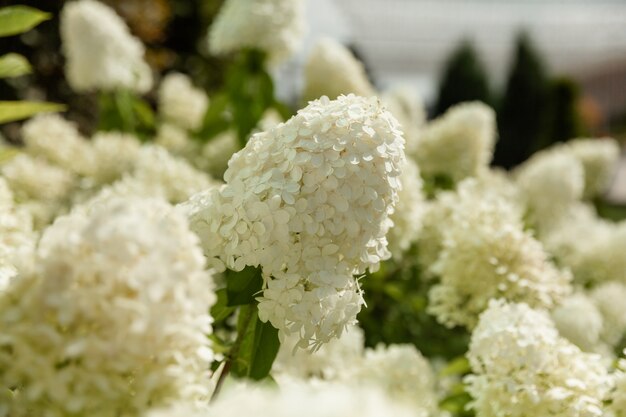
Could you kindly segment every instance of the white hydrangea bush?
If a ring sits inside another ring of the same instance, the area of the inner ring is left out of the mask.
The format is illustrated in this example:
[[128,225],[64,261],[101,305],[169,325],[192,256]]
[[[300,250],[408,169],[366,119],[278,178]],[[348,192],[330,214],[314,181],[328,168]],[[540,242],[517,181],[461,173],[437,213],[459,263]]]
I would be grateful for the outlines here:
[[207,311],[216,300],[211,274],[207,272],[198,239],[189,229],[185,216],[166,203],[158,200],[113,198],[98,205],[78,208],[68,215],[60,217],[44,233],[38,248],[35,271],[18,277],[0,296],[0,387],[13,390],[11,399],[0,407],[4,414],[13,416],[40,415],[56,416],[79,415],[109,416],[116,415],[137,415],[150,407],[184,400],[195,401],[206,400],[211,391],[210,365],[213,355],[207,336],[211,331],[211,318]]
[[417,162],[423,175],[430,178],[445,177],[455,183],[469,177],[477,176],[488,167],[492,157],[497,136],[495,121],[495,112],[488,106],[480,102],[469,102],[460,104],[452,107],[441,117],[429,123],[420,130],[416,144],[409,155]]
[[[434,207],[435,224],[426,236],[431,240],[420,243],[422,247],[427,246],[430,251],[425,253],[432,261],[429,269],[436,282],[429,292],[428,311],[446,326],[462,325],[471,328],[475,325],[479,315],[487,306],[490,299],[501,298],[517,302],[525,302],[535,307],[552,308],[571,291],[570,283],[571,277],[568,271],[558,269],[550,260],[548,254],[543,247],[522,225],[519,209],[497,191],[484,191],[484,186],[479,179],[467,179],[460,184],[455,192],[442,193]],[[425,220],[434,220],[428,215]]]
[[158,93],[159,105],[159,111],[165,120],[187,130],[194,130],[200,127],[209,103],[208,97],[204,91],[195,87],[188,76],[180,73],[170,73],[164,77],[160,84]]
[[378,417],[384,415],[391,415],[399,417],[408,417],[415,416],[414,411],[395,402],[379,390],[371,388],[356,387],[340,384],[328,384],[320,385],[298,382],[294,382],[287,386],[277,389],[244,385],[236,387],[227,392],[209,407],[202,410],[194,409],[185,405],[181,405],[167,409],[153,411],[146,416],[151,417],[233,417],[248,416],[271,417],[316,416],[339,417]]
[[234,155],[224,176],[227,185],[192,197],[186,205],[193,228],[202,239],[206,255],[219,270],[225,267],[238,271],[247,266],[262,266],[265,283],[263,293],[259,300],[259,315],[262,321],[269,321],[284,334],[299,333],[304,347],[323,343],[341,334],[346,325],[352,324],[363,303],[359,285],[354,276],[376,268],[380,261],[390,257],[385,236],[391,224],[389,217],[398,198],[400,169],[404,163],[403,138],[395,120],[376,100],[347,95],[332,101],[325,97],[311,103],[290,120],[268,131],[254,135],[243,150]]
[[527,304],[507,303],[503,300],[493,300],[486,311],[481,315],[479,323],[473,333],[467,356],[473,373],[466,377],[467,388],[473,399],[470,406],[478,416],[487,417],[560,416],[576,417],[603,416],[603,402],[607,400],[613,382],[599,355],[584,353],[577,347],[561,337],[550,318],[543,312],[531,309]]
[[93,0],[70,1],[62,8],[60,28],[63,50],[66,60],[65,74],[70,85],[76,92],[99,91],[111,91],[123,89],[143,93],[151,89],[153,81],[152,71],[144,59],[145,48],[139,39],[132,36],[125,22],[111,8],[100,2]]
[[247,48],[256,48],[266,52],[272,61],[279,62],[287,58],[297,50],[305,33],[305,5],[303,0],[226,0],[210,29],[208,41],[210,51],[215,54],[224,54]]
[[367,97],[375,95],[375,90],[368,78],[362,63],[356,59],[352,53],[347,48],[331,38],[323,38],[318,41],[308,57],[304,70],[304,86],[301,99],[303,103],[325,96],[334,99],[343,94],[353,94]]

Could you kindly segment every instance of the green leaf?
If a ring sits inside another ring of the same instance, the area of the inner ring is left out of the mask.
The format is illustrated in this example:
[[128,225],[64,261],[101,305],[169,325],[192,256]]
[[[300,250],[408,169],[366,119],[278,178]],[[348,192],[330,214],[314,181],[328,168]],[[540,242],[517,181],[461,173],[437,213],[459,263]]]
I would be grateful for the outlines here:
[[152,129],[155,125],[155,118],[154,113],[152,109],[147,102],[138,97],[133,97],[132,104],[132,109],[137,118],[139,122],[143,127]]
[[252,352],[252,358],[248,376],[252,379],[257,380],[263,379],[268,376],[280,347],[280,342],[278,336],[278,330],[272,326],[269,322],[263,323],[259,320],[256,326],[254,350]]
[[0,56],[0,78],[7,78],[16,77],[27,74],[32,72],[32,68],[26,58],[21,55],[14,53],[11,53]]
[[460,356],[448,363],[446,367],[443,368],[440,372],[440,376],[444,377],[454,375],[463,375],[471,371],[470,365],[468,359],[464,356]]
[[58,112],[66,110],[66,106],[61,104],[44,102],[18,101],[0,101],[0,123],[5,123],[24,119],[38,113],[49,112]]
[[39,10],[31,7],[18,5],[0,8],[0,37],[15,35],[28,31],[42,22],[51,18],[51,14]]
[[258,317],[256,304],[242,306],[239,317],[238,330],[241,335],[241,343],[234,359],[233,368],[233,373],[239,377],[247,377],[256,380],[261,380],[268,376],[279,349],[280,345],[278,337],[278,331],[269,323],[262,323]]
[[217,301],[211,308],[210,313],[213,318],[215,322],[219,322],[223,320],[229,316],[235,311],[235,307],[228,305],[227,289],[224,288],[216,291],[217,297]]
[[263,281],[260,268],[248,267],[238,272],[227,270],[226,277],[228,306],[234,306],[255,303],[255,298],[262,289]]
[[12,147],[0,147],[0,164],[11,159],[17,155],[19,154],[19,149]]

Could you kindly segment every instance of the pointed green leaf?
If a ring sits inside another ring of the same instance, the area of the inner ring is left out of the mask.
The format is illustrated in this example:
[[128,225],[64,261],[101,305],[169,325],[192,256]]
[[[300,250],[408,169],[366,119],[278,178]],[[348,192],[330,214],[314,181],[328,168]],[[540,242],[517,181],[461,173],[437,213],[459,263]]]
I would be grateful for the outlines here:
[[247,267],[240,272],[231,271],[227,271],[226,278],[228,306],[233,306],[253,303],[257,294],[261,291],[263,282],[260,268]]
[[49,112],[56,112],[65,111],[66,106],[60,104],[44,102],[16,101],[0,101],[0,123],[5,123],[24,119],[38,113]]
[[223,320],[229,316],[233,313],[236,307],[228,306],[227,290],[223,288],[215,292],[217,296],[217,301],[211,308],[210,313],[213,318],[215,322],[219,322]]
[[0,8],[0,37],[15,35],[28,31],[42,22],[51,18],[50,14],[31,7],[18,5]]
[[32,69],[27,59],[21,55],[14,53],[11,53],[0,56],[0,78],[7,78],[16,77],[30,73]]
[[280,347],[280,342],[278,336],[278,330],[272,326],[269,322],[263,323],[258,319],[255,334],[255,343],[248,375],[255,380],[260,380],[268,376]]

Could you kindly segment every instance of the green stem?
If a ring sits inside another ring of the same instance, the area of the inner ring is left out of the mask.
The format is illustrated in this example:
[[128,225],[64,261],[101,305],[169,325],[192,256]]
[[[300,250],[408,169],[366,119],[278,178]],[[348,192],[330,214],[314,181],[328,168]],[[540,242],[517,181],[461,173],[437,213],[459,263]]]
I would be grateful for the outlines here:
[[222,386],[226,378],[230,371],[233,362],[236,361],[245,334],[250,322],[255,317],[256,307],[253,303],[252,305],[246,305],[241,307],[240,314],[243,314],[242,321],[243,325],[239,328],[236,340],[227,355],[225,364],[221,372],[210,400],[211,402],[215,401],[218,396]]
[[115,104],[121,118],[122,126],[123,131],[133,133],[135,133],[135,128],[136,124],[132,106],[130,98],[131,93],[125,90],[119,90],[114,93]]

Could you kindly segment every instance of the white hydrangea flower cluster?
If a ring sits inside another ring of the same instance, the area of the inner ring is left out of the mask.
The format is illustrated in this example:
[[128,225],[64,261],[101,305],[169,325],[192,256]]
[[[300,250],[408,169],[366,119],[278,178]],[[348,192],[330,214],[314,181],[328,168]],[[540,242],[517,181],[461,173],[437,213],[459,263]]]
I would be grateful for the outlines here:
[[407,164],[403,167],[400,179],[402,187],[399,193],[399,197],[394,212],[391,216],[394,225],[389,231],[387,235],[390,250],[394,257],[399,258],[411,245],[417,241],[420,232],[422,228],[422,221],[425,209],[425,199],[422,189],[423,185],[418,166],[411,160],[407,160]]
[[398,402],[411,407],[416,415],[426,417],[432,414],[437,408],[437,397],[435,387],[435,376],[430,364],[413,345],[402,345],[378,346],[374,349],[364,349],[364,339],[362,330],[355,326],[347,329],[339,339],[333,340],[314,352],[296,349],[298,341],[294,336],[289,337],[283,342],[273,369],[273,374],[281,386],[300,380],[309,380],[319,384],[323,383],[357,385],[381,390]]
[[616,347],[626,335],[626,303],[623,302],[626,300],[626,284],[619,282],[607,282],[599,285],[590,292],[590,296],[601,314],[603,318],[603,325],[601,335],[603,341],[612,347]]
[[551,312],[551,317],[556,327],[561,335],[584,351],[597,351],[598,347],[601,342],[601,334],[603,330],[603,316],[592,299],[582,292],[578,292],[566,298],[562,301],[560,305]]
[[32,268],[32,264],[36,239],[36,235],[33,231],[31,217],[29,213],[15,206],[12,193],[4,179],[0,176],[0,293],[4,290],[18,274],[18,272],[25,272]]
[[306,103],[326,95],[332,99],[344,94],[352,93],[361,96],[368,97],[377,94],[368,78],[362,63],[356,59],[348,49],[336,41],[330,38],[321,38],[310,54],[304,68],[304,86],[301,101]]
[[297,334],[292,334],[283,340],[271,372],[281,384],[296,379],[308,380],[339,381],[346,378],[346,374],[350,372],[350,368],[357,365],[357,362],[364,356],[364,335],[362,329],[357,326],[349,326],[339,338],[329,341],[314,352],[296,348],[300,340]]
[[600,242],[608,238],[611,232],[612,226],[610,222],[599,218],[594,208],[590,205],[578,201],[565,212],[554,223],[545,228],[539,236],[548,251],[553,254],[559,263],[575,269],[581,259],[581,255],[589,251]]
[[51,164],[41,157],[34,157],[27,154],[19,154],[1,165],[0,172],[13,191],[16,201],[30,212],[37,228],[50,222],[64,206],[76,184],[76,178],[69,171]]
[[572,269],[577,278],[583,283],[594,282],[619,281],[626,284],[626,220],[619,223],[610,225],[604,239],[595,239],[592,245],[589,245],[584,252],[579,253],[579,259],[572,265]]
[[92,153],[89,152],[88,143],[78,131],[76,125],[66,120],[57,114],[43,114],[34,117],[23,125],[21,133],[27,151],[30,155],[43,158],[52,164],[59,166],[75,174],[84,175],[89,173],[93,165]]
[[385,91],[381,98],[389,110],[399,122],[404,133],[406,144],[406,153],[410,155],[414,154],[418,145],[419,133],[420,128],[426,123],[426,111],[423,102],[416,92],[407,87],[396,86]]
[[140,40],[132,36],[125,22],[109,7],[95,0],[79,0],[66,3],[61,13],[60,26],[63,52],[66,58],[66,76],[71,88],[78,92],[96,90],[107,91],[125,89],[141,93],[147,92],[153,84],[151,69],[144,60],[144,47]]
[[508,304],[502,300],[492,300],[487,310],[481,315],[479,323],[472,335],[468,356],[473,374],[466,377],[467,389],[473,399],[469,406],[481,417],[523,417],[527,416],[598,417],[603,415],[603,405],[611,386],[611,380],[599,355],[585,353],[561,337],[548,316],[542,312],[534,310],[525,304]]
[[479,314],[485,309],[492,298],[504,298],[511,301],[524,302],[536,307],[552,308],[565,295],[569,293],[571,276],[567,271],[560,271],[549,261],[548,256],[541,244],[524,228],[518,209],[497,192],[485,190],[479,179],[470,178],[460,183],[456,192],[442,193],[433,209],[439,213],[430,216],[429,221],[438,216],[436,225],[431,225],[425,236],[431,240],[420,243],[420,247],[430,246],[426,252],[428,260],[436,259],[429,267],[431,272],[439,281],[430,289],[428,311],[446,326],[462,325],[472,328],[476,323]]
[[390,257],[385,236],[391,223],[389,217],[398,198],[400,168],[404,164],[403,139],[396,121],[374,97],[369,99],[348,95],[332,101],[325,97],[311,103],[290,120],[267,132],[255,134],[243,149],[232,157],[224,177],[225,187],[194,196],[186,205],[194,230],[201,236],[206,254],[217,267],[241,270],[246,266],[262,266],[265,283],[263,294],[259,299],[259,315],[262,321],[269,321],[284,335],[299,333],[302,347],[318,346],[341,334],[346,325],[353,323],[363,301],[359,285],[353,275],[377,268],[380,261]]
[[378,346],[374,349],[366,349],[365,354],[360,366],[353,369],[351,381],[357,381],[361,385],[381,388],[392,398],[402,404],[411,406],[416,416],[423,417],[434,415],[437,409],[436,382],[435,376],[430,364],[412,344],[400,345]]
[[92,138],[90,143],[94,157],[94,168],[91,174],[91,180],[97,184],[104,184],[113,182],[121,178],[123,174],[131,170],[134,166],[140,152],[141,144],[137,138],[131,134],[116,132],[97,132]]
[[18,277],[0,297],[0,388],[14,390],[11,399],[2,406],[10,416],[43,415],[54,417],[72,415],[108,416],[115,415],[138,415],[150,406],[164,406],[176,401],[206,400],[210,391],[210,363],[213,357],[206,335],[211,332],[211,318],[207,312],[216,299],[211,276],[204,268],[204,260],[197,237],[190,231],[185,216],[162,201],[126,198],[110,200],[105,204],[75,211],[58,219],[43,235],[38,250],[36,272]]
[[582,199],[585,183],[584,168],[580,161],[571,153],[558,148],[551,149],[537,153],[516,169],[516,181],[525,196],[530,213],[531,220],[540,232],[551,227],[565,213],[577,202]]
[[215,54],[227,54],[245,48],[256,48],[267,52],[271,59],[276,62],[281,61],[293,54],[299,46],[305,31],[305,5],[303,0],[226,0],[210,29],[209,38],[209,50]]
[[[422,266],[424,277],[429,279],[433,277],[431,267],[437,260],[442,249],[443,233],[449,218],[456,209],[467,203],[471,207],[475,205],[474,200],[485,200],[497,205],[505,200],[512,222],[518,221],[523,215],[525,208],[522,203],[519,191],[505,173],[495,170],[487,170],[477,177],[469,178],[459,183],[455,191],[447,191],[439,192],[434,200],[425,201],[422,223],[423,226],[418,238],[418,262]],[[461,214],[463,209],[459,208]]]
[[261,387],[240,386],[227,391],[215,402],[201,411],[183,405],[149,413],[147,417],[237,417],[246,416],[269,417],[292,417],[296,415],[300,417],[378,417],[383,416],[406,417],[415,417],[413,410],[398,404],[376,389],[349,386],[341,384],[310,384],[298,382],[293,383],[274,390]]
[[576,139],[566,144],[574,156],[582,163],[585,177],[584,196],[590,198],[601,195],[608,190],[620,155],[620,149],[616,140],[612,138],[604,138],[600,139]]
[[420,132],[417,143],[410,155],[418,164],[423,176],[431,178],[445,177],[456,183],[467,177],[476,176],[487,169],[492,157],[495,144],[497,131],[494,110],[480,102],[469,102],[459,104],[449,109],[444,115],[425,126]]
[[195,87],[189,77],[180,73],[170,73],[164,77],[160,85],[158,93],[158,107],[160,115],[167,121],[187,130],[194,130],[200,127],[209,103],[208,97],[204,91]]
[[[615,389],[611,396],[611,401],[610,410],[612,414],[608,417],[626,417],[626,359],[619,359],[618,368],[615,373]],[[626,355],[626,349],[623,354]]]

